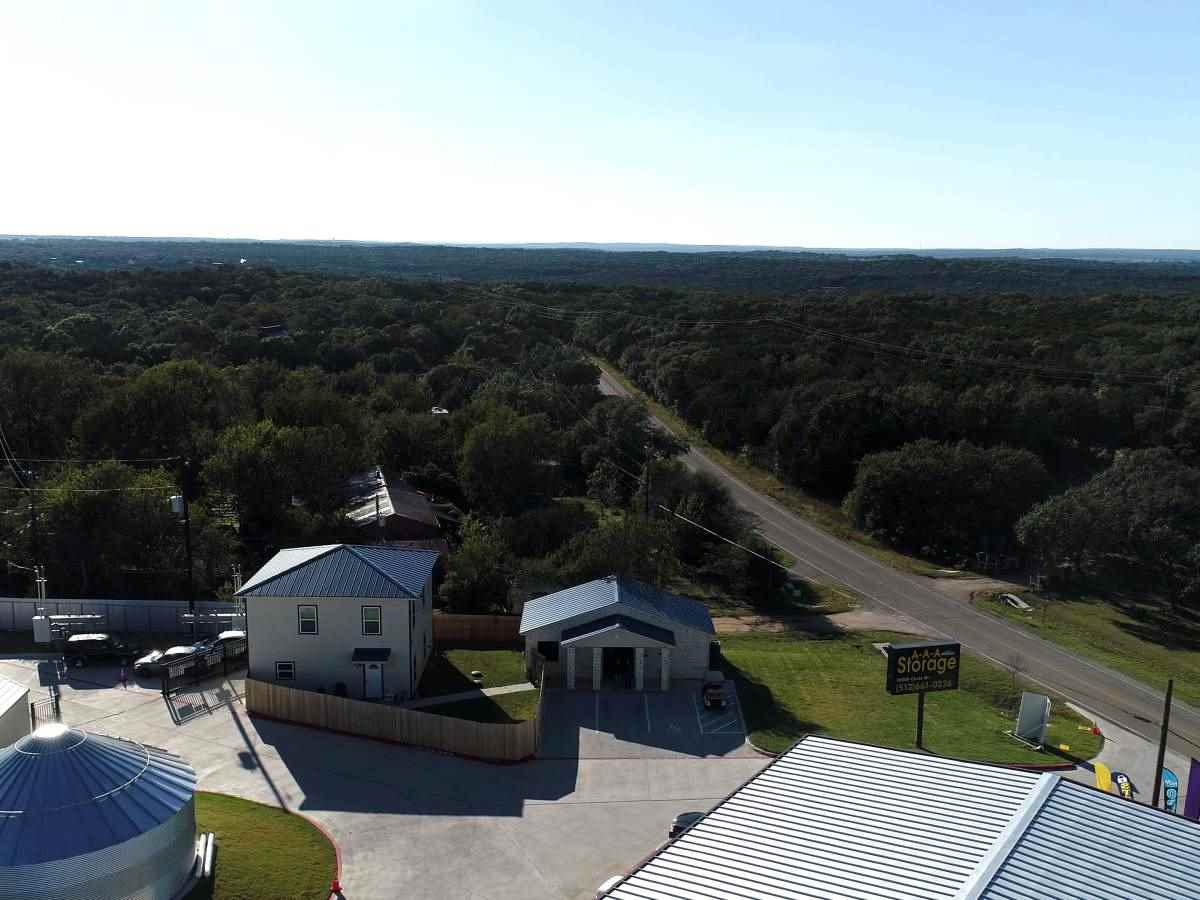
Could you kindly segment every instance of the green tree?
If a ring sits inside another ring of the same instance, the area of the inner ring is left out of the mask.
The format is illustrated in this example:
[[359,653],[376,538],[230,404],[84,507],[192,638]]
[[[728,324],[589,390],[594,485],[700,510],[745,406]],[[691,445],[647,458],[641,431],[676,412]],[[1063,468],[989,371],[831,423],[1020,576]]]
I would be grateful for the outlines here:
[[552,443],[548,421],[543,415],[519,416],[507,406],[490,406],[479,421],[467,432],[459,453],[459,475],[468,498],[482,509],[495,514],[513,513],[532,501],[549,495],[554,485],[554,461],[550,458]]
[[440,596],[450,611],[458,613],[481,613],[506,612],[508,605],[508,590],[512,573],[507,549],[501,537],[476,516],[467,516],[462,523],[460,547],[448,558],[446,577],[440,588]]

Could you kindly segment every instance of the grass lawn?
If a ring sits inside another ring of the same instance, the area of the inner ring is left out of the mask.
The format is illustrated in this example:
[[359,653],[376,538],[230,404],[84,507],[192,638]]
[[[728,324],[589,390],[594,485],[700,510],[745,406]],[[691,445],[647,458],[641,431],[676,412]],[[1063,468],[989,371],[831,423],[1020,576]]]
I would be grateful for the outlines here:
[[[885,691],[886,659],[871,644],[905,637],[886,633],[866,633],[816,639],[792,633],[776,634],[750,633],[721,636],[727,671],[736,680],[751,740],[764,750],[781,751],[807,732],[900,748],[914,747],[916,696],[893,697]],[[1061,753],[1031,751],[1003,733],[1014,725],[1020,685],[1015,690],[1010,674],[964,653],[959,690],[927,694],[925,712],[925,748],[941,755],[992,762],[1055,763],[1064,761]],[[1092,724],[1056,701],[1047,738],[1047,745],[1070,744],[1069,761],[1090,758],[1099,752],[1102,740],[1077,727]]]
[[421,711],[486,723],[512,724],[533,718],[536,712],[539,695],[537,689],[520,692],[442,704],[426,708]]
[[197,825],[201,832],[214,832],[217,837],[213,879],[194,890],[187,900],[327,900],[335,869],[335,850],[326,837],[307,820],[282,810],[227,795],[198,792],[196,796]]
[[1187,703],[1200,704],[1200,620],[1186,615],[1173,616],[1164,606],[1150,603],[1131,603],[1120,606],[1100,598],[1090,596],[1046,600],[1033,593],[1020,592],[1020,596],[1038,609],[1031,613],[1022,613],[997,600],[994,593],[983,594],[975,598],[975,605],[982,610],[1020,624],[1039,635],[1068,649],[1140,680],[1153,688],[1165,690],[1167,678],[1175,678],[1174,697]]
[[778,616],[829,615],[854,609],[859,605],[859,600],[849,589],[807,581],[794,576],[787,587],[776,590],[771,597],[753,598],[731,596],[711,587],[701,585],[682,576],[676,576],[665,586],[667,590],[703,601],[713,617],[764,615]]
[[430,658],[419,687],[419,696],[432,697],[472,690],[478,686],[470,679],[470,672],[477,670],[484,673],[482,687],[495,687],[527,681],[523,653],[516,649],[452,649],[435,652]]
[[949,570],[889,548],[855,528],[838,506],[807,495],[802,490],[784,483],[769,472],[738,456],[732,455],[710,444],[703,435],[670,409],[649,396],[609,362],[593,355],[592,362],[646,404],[652,415],[661,421],[673,432],[701,450],[711,459],[750,487],[769,496],[781,505],[836,537],[853,542],[881,562],[906,572],[932,577],[956,577]]

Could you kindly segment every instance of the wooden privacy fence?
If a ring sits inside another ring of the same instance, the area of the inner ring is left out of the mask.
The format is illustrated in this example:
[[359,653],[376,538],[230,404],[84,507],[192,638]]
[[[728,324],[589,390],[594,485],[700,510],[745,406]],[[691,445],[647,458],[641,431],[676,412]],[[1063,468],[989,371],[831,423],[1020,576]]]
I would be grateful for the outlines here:
[[438,643],[512,643],[518,641],[520,617],[511,615],[477,615],[436,613],[433,617],[433,640]]
[[538,744],[539,717],[515,724],[481,723],[378,703],[374,703],[296,689],[248,678],[245,682],[245,702],[248,712],[271,718],[361,736],[488,760],[512,762],[535,756]]

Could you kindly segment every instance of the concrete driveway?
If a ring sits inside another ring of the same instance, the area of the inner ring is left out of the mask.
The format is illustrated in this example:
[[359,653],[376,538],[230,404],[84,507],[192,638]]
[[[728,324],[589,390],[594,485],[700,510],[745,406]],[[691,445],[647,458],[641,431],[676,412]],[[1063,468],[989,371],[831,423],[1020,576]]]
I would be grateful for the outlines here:
[[[578,733],[574,743],[583,752],[569,754],[571,724],[561,719],[556,726],[559,755],[522,764],[498,766],[249,718],[238,699],[239,680],[215,680],[165,703],[153,681],[120,689],[115,670],[91,667],[75,672],[61,690],[64,722],[166,748],[186,758],[198,771],[201,789],[220,791],[296,810],[320,822],[337,839],[343,854],[343,888],[348,900],[391,900],[396,897],[585,899],[608,877],[633,866],[663,841],[672,818],[681,811],[708,808],[758,771],[767,761],[745,749],[739,734],[724,740],[736,745],[725,755],[712,755],[705,744],[640,745],[628,720],[634,710],[617,703],[611,716],[617,733],[603,731],[610,708],[601,704],[600,728]],[[41,697],[52,665],[34,660],[0,659],[0,674],[30,686]],[[658,694],[664,703],[663,734],[687,722],[682,698]],[[692,712],[693,739],[704,741]]]
[[654,691],[587,690],[569,691],[562,689],[546,690],[541,757],[594,759],[613,758],[666,758],[760,757],[745,742],[744,727],[733,684],[725,684],[726,706],[722,709],[706,710],[701,701],[701,682],[684,681],[666,692]]

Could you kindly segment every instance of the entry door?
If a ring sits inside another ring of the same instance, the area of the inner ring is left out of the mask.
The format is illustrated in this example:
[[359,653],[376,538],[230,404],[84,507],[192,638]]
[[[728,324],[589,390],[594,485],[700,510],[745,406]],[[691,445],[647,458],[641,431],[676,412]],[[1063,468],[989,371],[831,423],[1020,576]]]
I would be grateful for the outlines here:
[[381,699],[383,695],[382,665],[375,663],[371,663],[366,666],[365,673],[365,682],[364,695],[365,699]]

